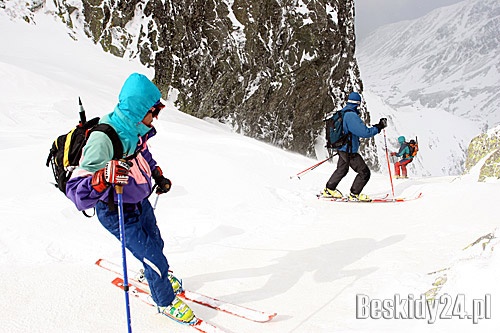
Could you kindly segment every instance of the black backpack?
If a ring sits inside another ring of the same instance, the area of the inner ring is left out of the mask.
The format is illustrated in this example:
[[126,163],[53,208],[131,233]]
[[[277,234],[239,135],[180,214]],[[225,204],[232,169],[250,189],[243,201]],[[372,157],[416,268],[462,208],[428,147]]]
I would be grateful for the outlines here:
[[80,121],[78,125],[68,133],[60,135],[53,143],[46,161],[46,166],[51,165],[55,181],[55,186],[64,193],[66,193],[66,184],[75,168],[79,165],[83,149],[91,132],[96,131],[104,132],[110,139],[113,145],[113,159],[120,159],[123,155],[123,146],[115,130],[109,124],[98,124],[100,118],[98,117],[86,121],[84,109],[79,99],[80,109]]
[[332,114],[327,115],[324,120],[325,122],[326,143],[326,148],[330,151],[337,150],[344,145],[349,142],[350,138],[350,133],[345,133],[343,127],[343,119],[345,111],[337,111]]

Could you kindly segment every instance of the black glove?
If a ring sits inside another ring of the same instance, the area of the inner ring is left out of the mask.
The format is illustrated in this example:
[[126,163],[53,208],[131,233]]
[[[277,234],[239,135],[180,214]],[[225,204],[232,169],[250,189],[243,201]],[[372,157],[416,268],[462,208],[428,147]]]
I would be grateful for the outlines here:
[[380,119],[378,124],[373,125],[373,127],[376,127],[378,129],[379,133],[386,127],[387,127],[387,118],[382,118]]
[[157,186],[156,191],[157,194],[167,193],[171,188],[172,184],[170,180],[163,176],[162,169],[158,166],[153,170],[152,175],[153,179],[154,179]]

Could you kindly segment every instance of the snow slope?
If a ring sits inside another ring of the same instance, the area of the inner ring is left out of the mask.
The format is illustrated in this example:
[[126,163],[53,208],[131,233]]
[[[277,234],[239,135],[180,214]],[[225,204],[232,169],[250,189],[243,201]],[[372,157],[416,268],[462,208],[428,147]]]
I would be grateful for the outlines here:
[[[461,250],[482,235],[492,232],[498,225],[497,209],[500,183],[476,183],[473,174],[461,177],[414,177],[393,182],[396,196],[410,196],[423,191],[424,197],[413,202],[393,204],[350,204],[323,202],[316,199],[315,194],[321,190],[335,166],[327,162],[299,179],[288,177],[318,162],[233,133],[225,127],[181,113],[170,104],[155,123],[159,133],[151,142],[151,150],[167,176],[173,180],[173,191],[160,197],[156,211],[170,265],[188,288],[246,306],[279,313],[272,322],[261,324],[250,322],[192,304],[196,314],[230,332],[411,332],[497,332],[499,322],[498,252],[474,246],[468,250]],[[2,175],[0,241],[1,292],[0,332],[125,332],[126,326],[123,292],[111,285],[114,275],[95,266],[93,262],[102,257],[121,263],[120,244],[100,226],[97,218],[87,219],[51,184],[51,172],[44,165],[52,140],[72,127],[77,120],[77,100],[81,97],[89,117],[106,114],[114,107],[121,84],[131,72],[139,71],[153,77],[151,71],[135,63],[112,57],[86,41],[73,42],[59,24],[47,17],[38,17],[35,25],[10,21],[0,13],[0,137],[3,156],[0,171]],[[465,294],[468,310],[472,308],[472,300],[492,296],[492,316],[474,325],[470,319],[439,319],[432,325],[421,319],[356,319],[356,294],[385,299],[422,294],[431,288],[437,274],[427,274],[448,267],[448,282],[440,289],[454,296]],[[188,332],[193,331],[156,314],[154,309],[131,298],[132,327],[134,332]],[[374,174],[364,192],[379,195],[392,192],[388,173]],[[340,190],[347,193],[354,176],[352,171],[340,185]],[[129,267],[138,268],[138,262],[128,255]],[[398,135],[387,128],[387,136]]]
[[[500,2],[496,0],[467,0],[456,4],[436,9],[421,18],[387,25],[376,30],[358,45],[356,53],[364,86],[369,113],[387,112],[394,117],[394,129],[403,135],[410,133],[418,134],[425,158],[419,168],[421,175],[457,175],[464,171],[466,149],[474,137],[500,124],[500,66]],[[369,95],[377,96],[383,101],[384,107],[370,99]]]
[[493,127],[500,124],[499,102],[500,72],[498,61],[500,54],[500,3],[496,0],[466,0],[456,4],[436,9],[421,18],[387,25],[379,28],[360,44],[357,50],[363,81],[371,90],[384,97],[387,103],[397,108],[403,106],[424,107],[444,110],[455,115],[473,120],[485,127]]

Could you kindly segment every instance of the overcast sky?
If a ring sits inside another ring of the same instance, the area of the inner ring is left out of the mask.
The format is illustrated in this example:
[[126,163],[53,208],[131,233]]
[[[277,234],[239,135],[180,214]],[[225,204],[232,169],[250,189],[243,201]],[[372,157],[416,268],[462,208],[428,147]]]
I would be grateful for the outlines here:
[[387,24],[401,21],[414,19],[423,16],[429,12],[436,8],[442,7],[463,1],[464,0],[354,0],[356,13],[355,12],[356,35],[358,40],[361,40],[378,27]]

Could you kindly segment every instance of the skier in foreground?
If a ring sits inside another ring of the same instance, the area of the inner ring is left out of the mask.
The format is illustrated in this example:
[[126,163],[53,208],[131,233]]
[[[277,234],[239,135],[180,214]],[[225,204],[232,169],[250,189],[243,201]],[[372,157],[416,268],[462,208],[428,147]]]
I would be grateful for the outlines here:
[[358,108],[361,103],[361,96],[356,92],[351,92],[348,97],[347,105],[340,111],[345,111],[343,121],[343,125],[344,133],[350,133],[350,140],[338,150],[338,160],[336,169],[329,179],[324,190],[322,192],[323,197],[339,199],[343,197],[342,193],[336,189],[340,181],[347,175],[350,166],[357,174],[350,189],[349,201],[372,201],[369,196],[361,192],[369,180],[371,175],[370,171],[363,158],[358,152],[360,144],[359,137],[366,138],[372,137],[381,132],[387,125],[387,118],[381,118],[378,124],[373,125],[373,127],[367,127],[362,121],[360,117]]
[[183,290],[180,281],[168,272],[169,264],[163,253],[164,243],[157,225],[153,209],[148,199],[152,191],[152,177],[156,184],[158,194],[167,193],[171,186],[170,180],[164,177],[162,171],[150,153],[146,141],[157,133],[152,123],[164,106],[160,100],[161,94],[158,88],[144,75],[134,73],[125,81],[119,96],[119,102],[113,112],[103,117],[100,122],[111,125],[117,133],[123,146],[125,160],[113,160],[113,145],[108,136],[102,132],[92,132],[84,149],[81,164],[73,173],[66,187],[67,196],[73,201],[79,210],[95,207],[98,218],[102,225],[117,238],[120,239],[118,210],[116,206],[117,196],[112,185],[123,185],[123,209],[127,248],[139,260],[143,263],[145,276],[149,284],[152,297],[160,313],[179,322],[189,324],[193,323],[197,320],[189,306],[175,295]]

